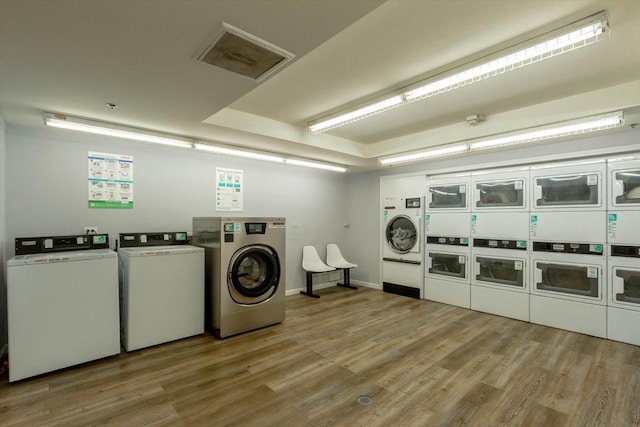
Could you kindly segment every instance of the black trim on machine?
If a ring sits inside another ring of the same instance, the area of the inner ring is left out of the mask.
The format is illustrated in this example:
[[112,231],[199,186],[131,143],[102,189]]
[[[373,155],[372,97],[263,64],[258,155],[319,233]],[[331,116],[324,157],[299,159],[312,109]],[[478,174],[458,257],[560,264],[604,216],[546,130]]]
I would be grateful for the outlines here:
[[604,245],[600,244],[586,244],[566,242],[541,242],[533,241],[533,251],[544,252],[566,253],[594,255],[603,255],[603,249]]
[[107,234],[97,234],[93,235],[78,235],[56,236],[37,237],[27,238],[15,238],[15,255],[25,255],[45,253],[84,250],[103,249],[109,249],[109,238]]
[[640,258],[640,246],[624,245],[611,245],[611,255],[614,256]]
[[383,260],[384,261],[394,262],[401,263],[417,265],[421,265],[421,262],[419,261],[408,260],[392,258],[384,257]]
[[413,298],[420,299],[420,289],[396,284],[388,282],[383,282],[383,291],[389,293]]

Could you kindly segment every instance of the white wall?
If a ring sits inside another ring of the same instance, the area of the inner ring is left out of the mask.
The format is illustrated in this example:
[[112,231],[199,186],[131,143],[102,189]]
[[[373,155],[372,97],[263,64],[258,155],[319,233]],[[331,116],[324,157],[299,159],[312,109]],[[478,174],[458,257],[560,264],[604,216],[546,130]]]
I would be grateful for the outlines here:
[[[119,232],[166,231],[191,231],[193,216],[286,216],[287,224],[286,289],[302,288],[305,284],[305,276],[301,267],[302,246],[313,243],[324,258],[326,243],[335,242],[342,246],[347,242],[344,225],[347,221],[347,178],[344,174],[235,158],[94,136],[47,128],[28,128],[9,125],[7,131],[7,216],[7,240],[4,246],[7,254],[14,254],[14,238],[47,235],[82,234],[84,226],[97,226],[100,233],[109,233],[114,242]],[[134,210],[91,209],[87,208],[87,151],[132,155],[134,159]],[[244,212],[228,214],[215,211],[215,167],[234,168],[244,170]],[[326,282],[329,277],[315,277],[318,283]]]
[[[634,131],[613,135],[579,139],[579,140],[551,143],[532,147],[520,148],[499,152],[470,155],[449,159],[443,159],[420,163],[404,167],[396,167],[364,174],[348,175],[348,183],[349,215],[351,226],[349,230],[349,251],[343,255],[353,258],[359,267],[353,270],[352,277],[353,281],[362,281],[380,285],[381,216],[380,207],[380,182],[382,176],[421,174],[425,175],[448,170],[454,171],[465,170],[470,171],[490,167],[506,167],[519,163],[538,161],[567,160],[578,157],[585,153],[605,153],[619,150],[640,151],[640,128]],[[363,209],[369,210],[371,214],[365,214]],[[358,221],[353,218],[360,217]]]
[[6,234],[6,142],[6,126],[4,120],[0,116],[0,264],[2,267],[0,274],[0,356],[2,356],[2,350],[8,342],[7,333],[6,287],[6,272],[5,261],[7,258],[5,250]]

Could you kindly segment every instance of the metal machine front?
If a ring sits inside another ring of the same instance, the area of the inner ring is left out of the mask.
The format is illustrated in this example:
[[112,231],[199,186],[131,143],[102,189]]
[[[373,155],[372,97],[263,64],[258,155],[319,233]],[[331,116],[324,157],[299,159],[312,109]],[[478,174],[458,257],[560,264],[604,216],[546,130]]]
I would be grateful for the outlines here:
[[259,304],[271,298],[276,292],[280,283],[281,270],[278,254],[273,248],[266,245],[250,245],[237,250],[231,258],[227,272],[228,286],[231,298],[239,304]]

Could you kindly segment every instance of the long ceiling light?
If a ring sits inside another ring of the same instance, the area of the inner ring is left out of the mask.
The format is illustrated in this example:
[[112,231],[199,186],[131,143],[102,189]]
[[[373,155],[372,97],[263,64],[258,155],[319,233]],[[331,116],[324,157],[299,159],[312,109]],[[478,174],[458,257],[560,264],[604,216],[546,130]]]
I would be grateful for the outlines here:
[[467,144],[463,144],[459,145],[455,145],[442,148],[422,151],[386,158],[379,159],[379,163],[383,166],[387,166],[410,162],[451,155],[467,152],[469,148]]
[[256,152],[233,149],[217,146],[199,143],[195,143],[193,147],[194,149],[204,151],[226,155],[253,159],[278,163],[285,163],[285,158],[269,154],[260,153]]
[[609,29],[606,10],[599,13],[536,38],[500,51],[482,59],[451,70],[447,76],[440,75],[425,79],[408,87],[400,93],[395,92],[382,101],[377,101],[369,105],[361,106],[356,109],[336,116],[310,123],[308,129],[314,133],[323,132],[402,105],[434,96],[467,85],[553,57],[599,41],[605,33],[609,34]]
[[565,136],[591,132],[618,127],[624,124],[624,118],[622,110],[616,112],[579,119],[530,129],[481,140],[469,144],[470,151],[475,151],[548,139],[557,138]]
[[118,126],[106,123],[98,122],[75,118],[60,114],[44,113],[44,123],[49,126],[83,132],[108,136],[152,143],[177,147],[188,148],[192,148],[193,142],[189,140],[172,137],[155,135],[147,131],[128,129]]
[[296,159],[286,159],[285,163],[292,165],[307,167],[338,172],[346,172],[348,168],[340,166],[321,163],[308,161]]
[[556,123],[517,131],[443,147],[439,149],[431,149],[385,158],[379,158],[379,163],[383,166],[388,166],[445,156],[463,153],[468,151],[472,152],[537,141],[558,138],[566,136],[593,132],[622,126],[624,122],[624,115],[622,111],[617,111],[609,113]]
[[301,166],[338,172],[347,172],[347,167],[332,164],[293,158],[285,158],[274,153],[237,149],[216,145],[212,142],[202,141],[194,139],[162,134],[156,132],[97,121],[73,117],[61,114],[45,112],[43,116],[45,125],[60,128],[77,131],[132,140],[197,150],[231,156],[271,162]]

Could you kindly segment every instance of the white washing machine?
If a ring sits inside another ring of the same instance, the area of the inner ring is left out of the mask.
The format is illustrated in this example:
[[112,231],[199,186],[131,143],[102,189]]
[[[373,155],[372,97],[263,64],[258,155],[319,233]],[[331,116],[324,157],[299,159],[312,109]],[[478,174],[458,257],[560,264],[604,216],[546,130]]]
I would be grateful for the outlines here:
[[121,233],[119,237],[119,260],[121,305],[121,340],[126,351],[132,351],[204,333],[204,249],[188,245],[187,232],[155,232],[153,233]]
[[609,275],[609,291],[607,313],[607,338],[640,346],[640,244],[635,245],[609,245],[608,271]]
[[531,254],[530,322],[605,338],[607,334],[606,279],[606,260],[603,246],[599,244],[590,244],[551,242],[533,242]]
[[7,303],[8,315],[9,381],[15,381],[120,353],[118,301],[117,254],[109,249],[108,235],[80,235],[27,238],[19,238],[15,240],[16,256],[7,262]]
[[468,238],[427,236],[427,241],[425,253],[425,299],[440,302],[465,308],[470,308],[470,279],[469,275],[470,253]]
[[530,318],[529,304],[530,302],[527,271],[529,260],[529,253],[527,249],[527,240],[511,240],[474,238],[472,250],[471,295],[471,309],[529,322]]
[[610,244],[640,244],[640,156],[630,156],[625,158],[610,159],[607,163],[607,174],[609,182],[609,188],[607,224],[607,239]]
[[383,231],[384,235],[382,269],[384,291],[419,299],[423,298],[423,273],[422,230],[421,226],[423,219],[422,197],[386,197],[383,202]]
[[285,261],[286,227],[285,218],[195,217],[193,221],[193,244],[204,248],[206,256],[205,268],[206,274],[206,324],[218,336],[222,338],[279,323],[285,319]]

